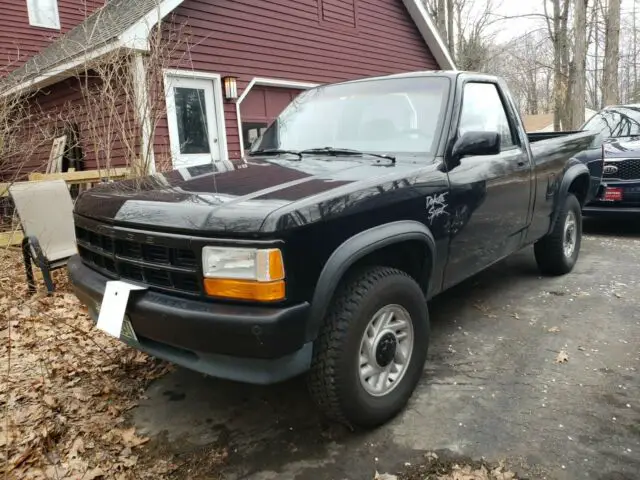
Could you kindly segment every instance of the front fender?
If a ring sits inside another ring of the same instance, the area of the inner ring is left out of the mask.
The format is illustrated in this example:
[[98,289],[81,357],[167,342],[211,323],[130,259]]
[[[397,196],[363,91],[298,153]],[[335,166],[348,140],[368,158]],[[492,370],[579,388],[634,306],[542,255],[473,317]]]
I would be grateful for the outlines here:
[[420,222],[407,220],[394,222],[378,226],[364,231],[346,240],[332,253],[321,272],[317,282],[311,305],[310,315],[306,331],[307,341],[312,341],[316,338],[336,289],[347,270],[358,260],[375,251],[395,243],[410,240],[416,240],[424,242],[431,254],[430,270],[425,273],[427,282],[431,277],[435,262],[436,244],[430,229]]
[[569,192],[570,187],[575,180],[582,176],[586,177],[586,181],[588,185],[587,189],[590,189],[590,184],[591,176],[588,167],[582,163],[576,163],[567,170],[564,175],[556,193],[553,212],[552,219],[549,231],[552,231],[558,218],[561,206],[563,205]]

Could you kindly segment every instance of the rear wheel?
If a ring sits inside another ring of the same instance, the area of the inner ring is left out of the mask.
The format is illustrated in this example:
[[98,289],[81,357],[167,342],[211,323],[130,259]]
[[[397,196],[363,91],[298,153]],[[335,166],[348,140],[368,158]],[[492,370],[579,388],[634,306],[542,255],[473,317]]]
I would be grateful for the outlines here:
[[539,268],[542,273],[552,275],[562,275],[570,272],[577,261],[581,244],[582,226],[581,206],[575,195],[569,192],[561,208],[556,222],[552,231],[537,242],[534,246],[535,257]]
[[331,306],[315,345],[312,365],[308,379],[310,393],[322,411],[330,418],[352,426],[367,428],[382,424],[398,414],[410,398],[422,373],[428,347],[429,329],[426,300],[418,284],[404,272],[386,267],[372,267],[355,274],[342,285]]

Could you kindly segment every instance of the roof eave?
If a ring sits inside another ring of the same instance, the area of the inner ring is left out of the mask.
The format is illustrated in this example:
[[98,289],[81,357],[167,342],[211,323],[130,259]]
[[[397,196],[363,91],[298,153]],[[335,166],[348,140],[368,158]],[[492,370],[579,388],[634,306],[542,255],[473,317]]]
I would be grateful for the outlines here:
[[109,41],[91,50],[86,51],[68,61],[50,68],[31,78],[27,79],[0,93],[0,97],[21,94],[37,88],[42,88],[70,77],[80,70],[89,63],[95,61],[108,54],[121,49],[126,50],[148,52],[150,48],[149,37],[152,30],[162,19],[181,4],[185,0],[159,0],[158,6],[147,13],[140,20],[123,32]]

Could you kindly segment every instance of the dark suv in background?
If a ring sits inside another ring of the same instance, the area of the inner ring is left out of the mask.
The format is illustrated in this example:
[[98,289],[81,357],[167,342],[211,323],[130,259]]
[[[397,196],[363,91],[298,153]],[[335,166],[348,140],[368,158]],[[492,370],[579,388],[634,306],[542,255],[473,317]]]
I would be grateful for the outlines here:
[[640,213],[640,104],[607,106],[585,122],[582,129],[600,132],[604,139],[604,162],[602,180],[602,187],[597,197],[583,208],[583,213],[587,215],[608,214]]

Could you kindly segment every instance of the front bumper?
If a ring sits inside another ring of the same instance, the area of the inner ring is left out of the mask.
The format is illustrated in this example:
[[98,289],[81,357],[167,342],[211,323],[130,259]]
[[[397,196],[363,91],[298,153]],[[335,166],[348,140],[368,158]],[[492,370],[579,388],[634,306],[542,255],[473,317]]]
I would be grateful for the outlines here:
[[594,204],[589,204],[582,208],[583,215],[588,216],[615,216],[640,215],[640,208],[636,205],[626,205],[623,203],[617,203],[615,204],[606,205]]
[[[276,383],[301,374],[309,368],[313,345],[305,340],[305,330],[309,307],[308,302],[285,307],[275,307],[213,303],[205,300],[183,298],[149,290],[141,292],[133,292],[127,306],[127,313],[139,342],[123,338],[127,343],[154,356],[215,377],[251,383],[264,384]],[[88,307],[95,321],[108,278],[84,265],[78,256],[73,256],[68,263],[69,277],[77,297]]]

